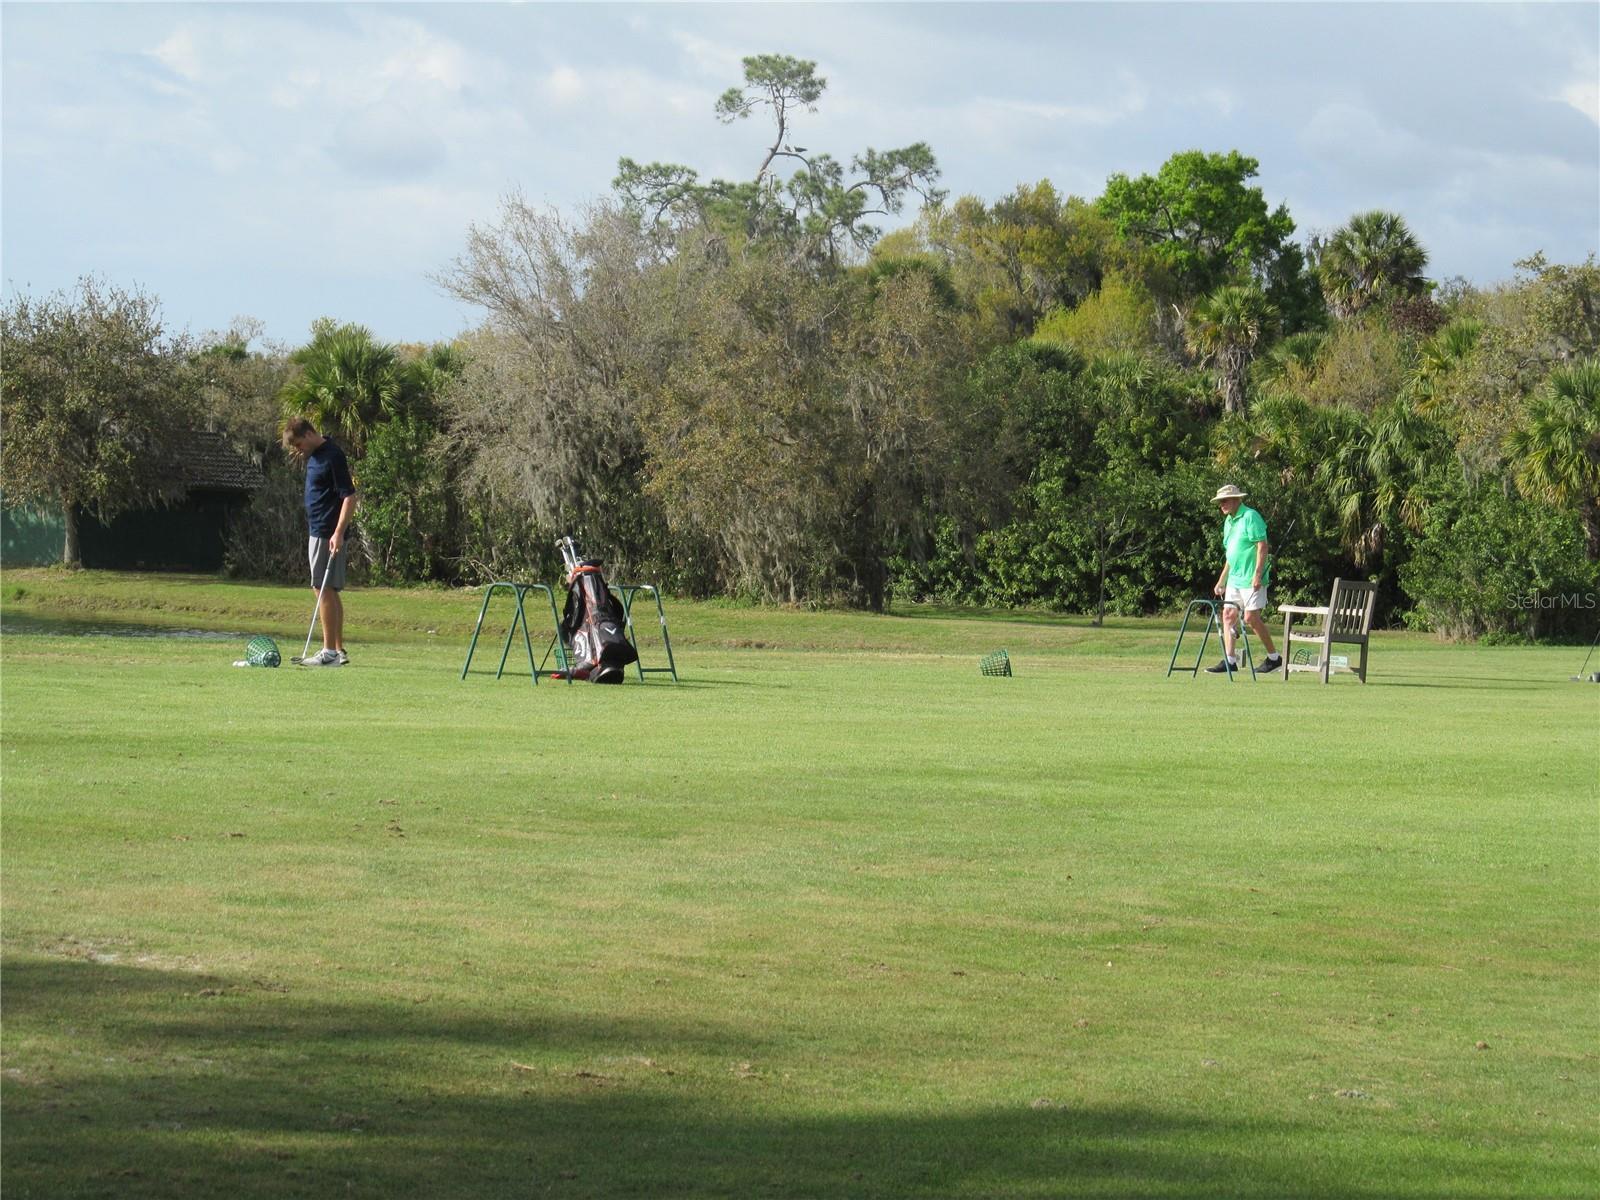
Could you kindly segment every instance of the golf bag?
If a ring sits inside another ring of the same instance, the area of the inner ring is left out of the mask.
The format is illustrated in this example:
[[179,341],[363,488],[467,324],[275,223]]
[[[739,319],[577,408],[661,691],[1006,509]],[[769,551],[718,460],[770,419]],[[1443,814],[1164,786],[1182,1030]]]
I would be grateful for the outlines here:
[[556,678],[570,678],[598,683],[619,684],[625,680],[625,667],[638,660],[638,652],[626,636],[626,622],[621,605],[608,589],[599,560],[580,559],[571,537],[564,537],[558,542],[568,569],[568,593],[560,627],[567,648],[568,671],[554,673]]

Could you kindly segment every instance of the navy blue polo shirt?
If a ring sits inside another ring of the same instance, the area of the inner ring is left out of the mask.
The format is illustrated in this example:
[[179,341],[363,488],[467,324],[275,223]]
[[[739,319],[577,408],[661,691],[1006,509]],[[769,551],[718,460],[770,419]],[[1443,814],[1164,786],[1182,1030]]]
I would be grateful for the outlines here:
[[356,494],[346,455],[333,441],[325,439],[319,447],[307,456],[304,498],[310,535],[326,539],[335,531],[343,498]]

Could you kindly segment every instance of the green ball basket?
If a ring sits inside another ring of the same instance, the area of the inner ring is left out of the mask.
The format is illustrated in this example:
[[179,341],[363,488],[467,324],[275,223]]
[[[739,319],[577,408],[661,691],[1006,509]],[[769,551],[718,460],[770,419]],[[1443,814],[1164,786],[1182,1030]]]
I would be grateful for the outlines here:
[[1011,664],[1006,650],[1002,649],[980,658],[980,673],[985,676],[1008,677],[1012,676]]
[[281,655],[275,641],[266,635],[256,635],[247,641],[245,659],[250,666],[275,668],[281,665]]

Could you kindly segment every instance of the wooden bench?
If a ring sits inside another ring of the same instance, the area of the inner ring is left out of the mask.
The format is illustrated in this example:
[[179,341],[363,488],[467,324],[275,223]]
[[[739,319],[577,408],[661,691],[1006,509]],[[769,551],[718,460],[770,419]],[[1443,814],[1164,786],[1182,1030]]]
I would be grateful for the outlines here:
[[[1371,582],[1335,579],[1329,605],[1323,607],[1284,605],[1277,610],[1284,615],[1283,677],[1286,682],[1294,671],[1318,671],[1325,685],[1329,680],[1331,663],[1331,647],[1336,644],[1359,646],[1359,662],[1354,671],[1364,685],[1366,678],[1369,633],[1376,599],[1377,585]],[[1292,650],[1296,643],[1317,645],[1319,649],[1317,662],[1308,664],[1294,664]],[[1294,632],[1295,617],[1321,617],[1321,629]]]

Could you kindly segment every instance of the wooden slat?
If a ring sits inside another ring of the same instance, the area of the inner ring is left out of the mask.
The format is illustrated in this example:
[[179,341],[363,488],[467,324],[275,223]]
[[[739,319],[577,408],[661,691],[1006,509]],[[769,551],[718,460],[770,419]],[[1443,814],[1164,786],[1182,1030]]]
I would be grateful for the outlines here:
[[[1370,582],[1335,578],[1327,607],[1280,605],[1277,610],[1284,615],[1284,678],[1295,672],[1315,672],[1323,675],[1325,682],[1331,670],[1332,645],[1359,646],[1361,650],[1360,666],[1354,670],[1365,683],[1366,653],[1378,586]],[[1313,664],[1295,664],[1290,661],[1291,648],[1294,644],[1318,646],[1318,661]],[[1296,615],[1309,618],[1320,618],[1320,628],[1293,628]]]

